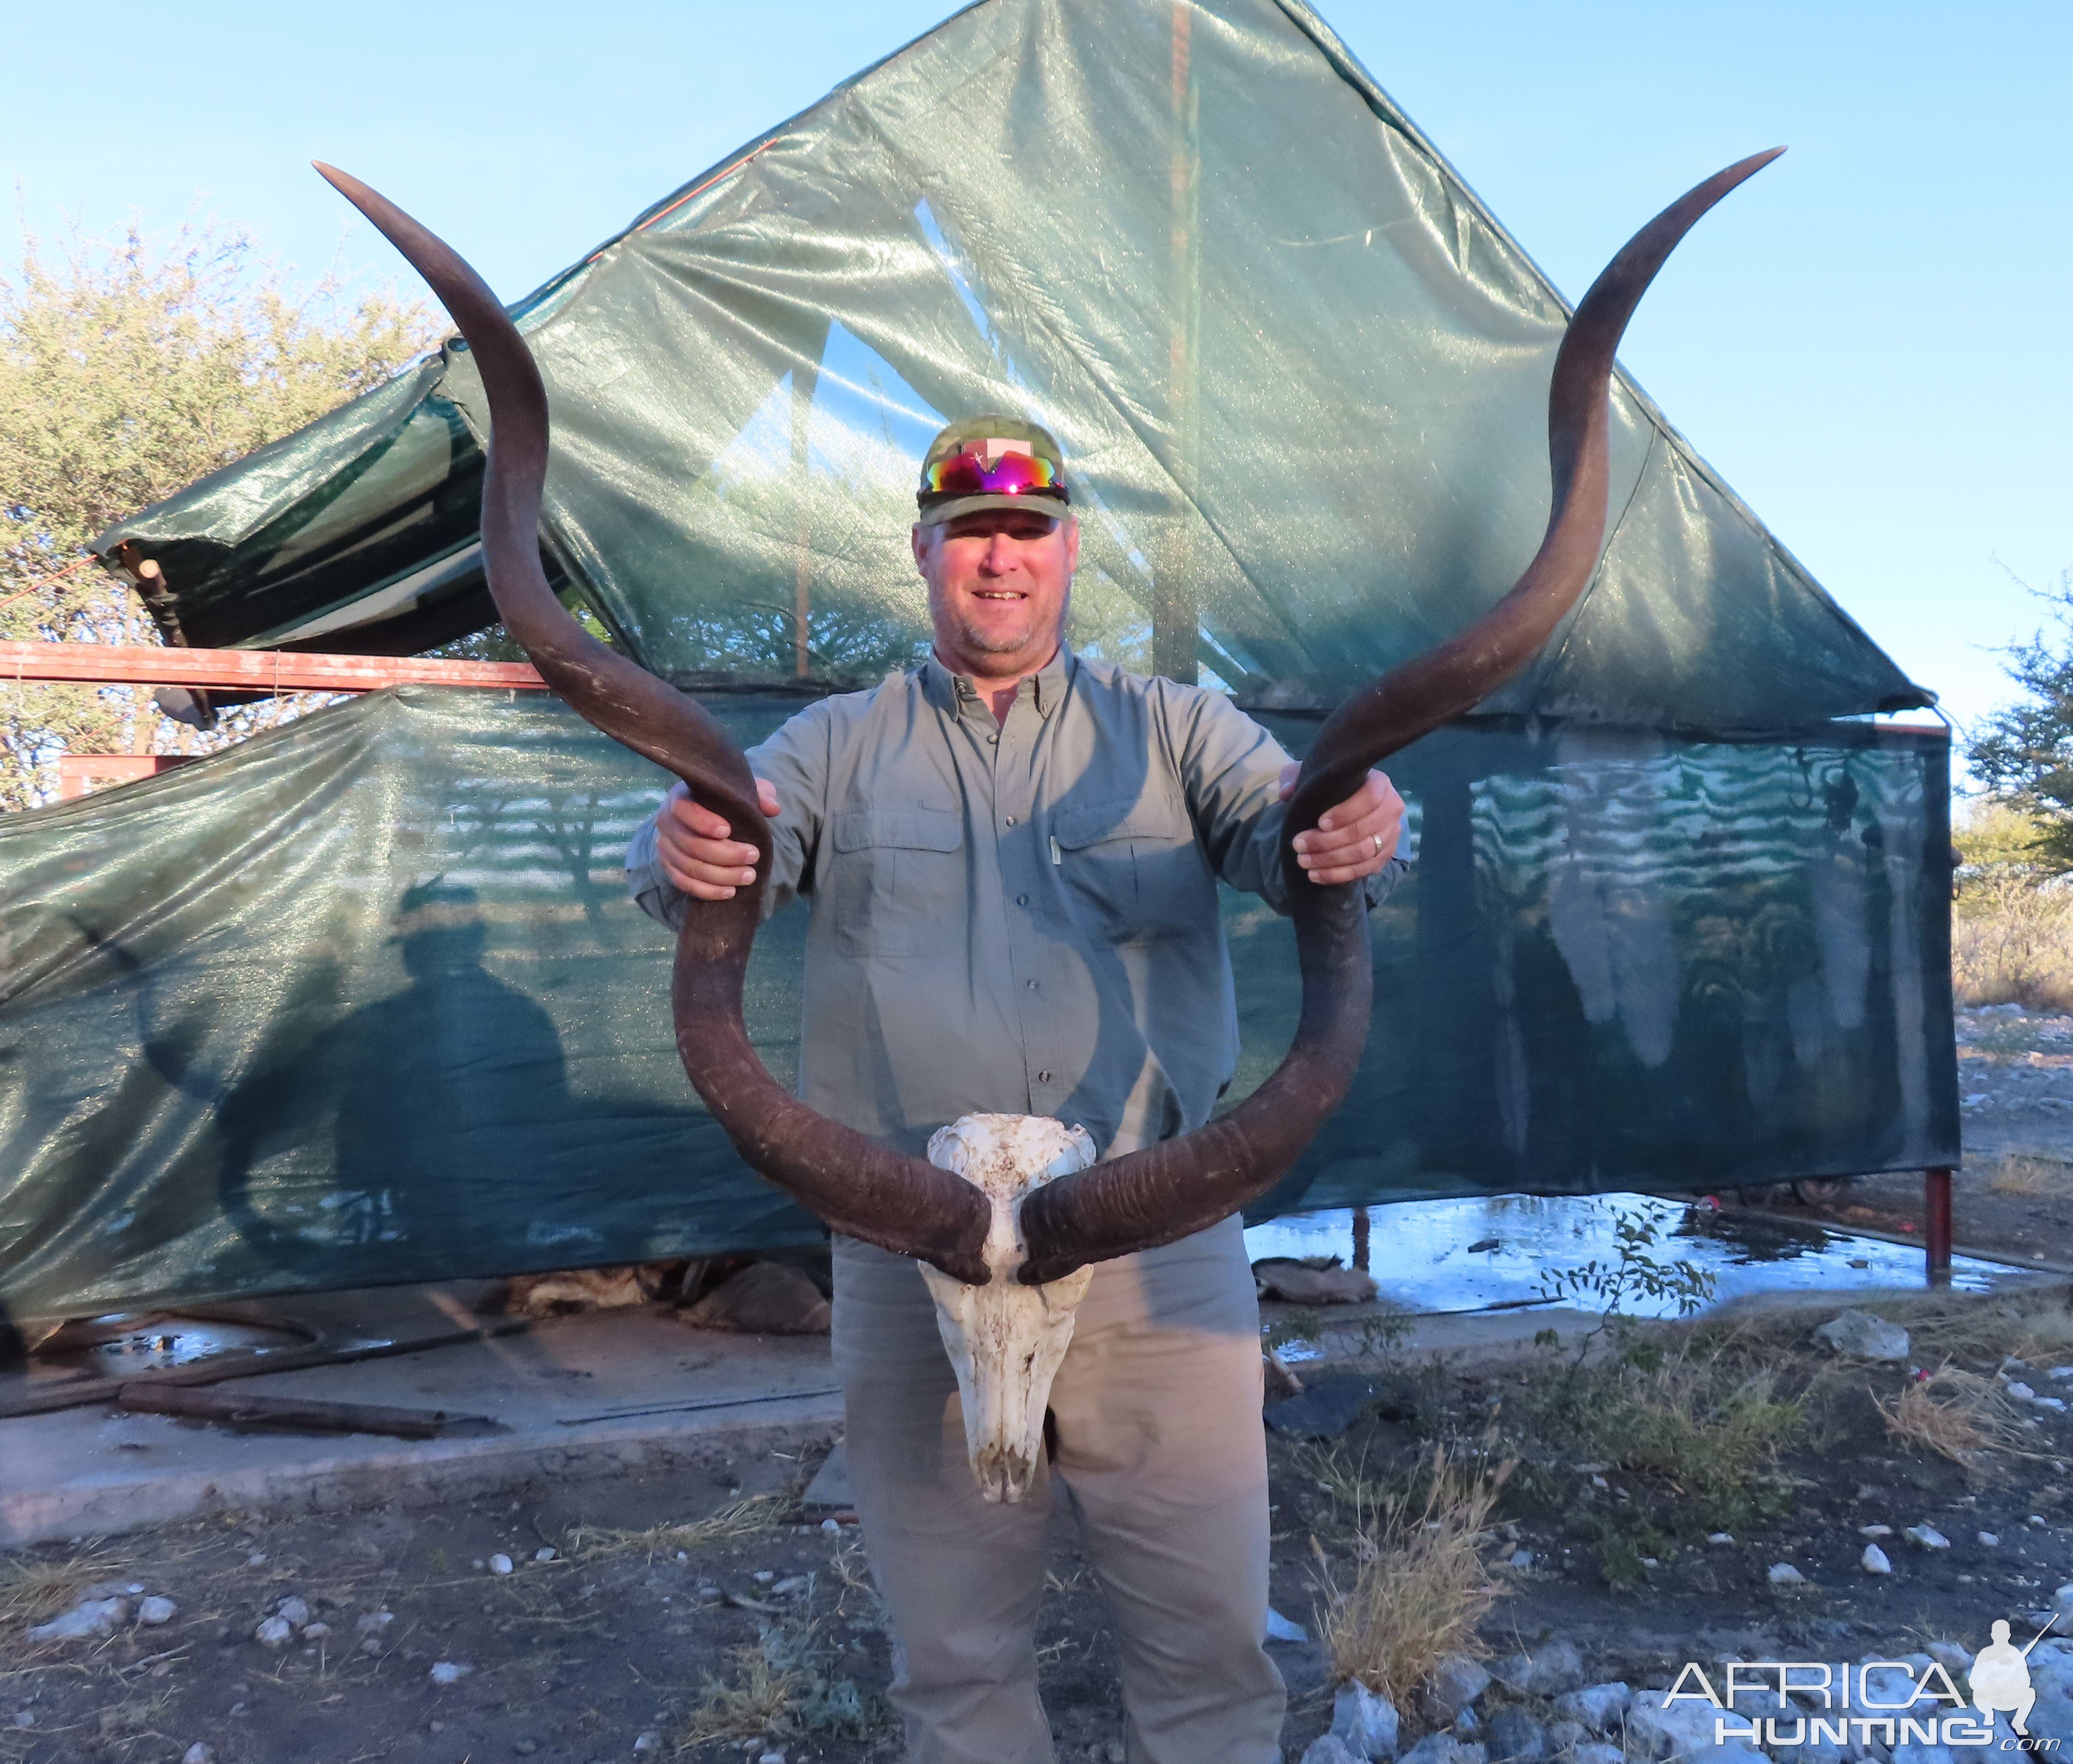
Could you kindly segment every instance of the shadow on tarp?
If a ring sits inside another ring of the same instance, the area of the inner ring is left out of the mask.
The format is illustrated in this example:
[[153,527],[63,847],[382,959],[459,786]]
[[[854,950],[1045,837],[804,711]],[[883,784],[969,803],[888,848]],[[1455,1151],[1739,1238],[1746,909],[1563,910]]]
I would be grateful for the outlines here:
[[[552,703],[409,687],[336,707],[163,778],[0,822],[0,1301],[17,1317],[815,1243],[822,1228],[743,1167],[682,1077],[668,1016],[669,936],[625,899],[620,856],[667,779]],[[1392,764],[1412,806],[1421,854],[1412,878],[1375,917],[1375,1025],[1351,1099],[1253,1218],[1364,1202],[1482,1193],[1725,1185],[1956,1162],[1958,1136],[1947,952],[1947,747],[1939,736],[1843,724],[1811,736],[1729,741],[1495,721],[1442,732]],[[1255,900],[1225,892],[1245,1045],[1234,1101],[1273,1068],[1292,1032],[1299,993],[1289,927]],[[751,1037],[781,1082],[794,1077],[805,914],[789,913],[760,938],[744,995]],[[800,702],[774,692],[710,701],[745,746],[775,728]],[[1267,719],[1300,752],[1314,722]]]

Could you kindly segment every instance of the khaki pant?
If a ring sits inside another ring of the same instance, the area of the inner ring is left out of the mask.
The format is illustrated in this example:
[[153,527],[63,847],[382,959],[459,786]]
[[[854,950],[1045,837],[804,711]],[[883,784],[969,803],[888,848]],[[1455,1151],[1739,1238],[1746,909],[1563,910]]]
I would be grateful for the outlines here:
[[[1118,1633],[1130,1764],[1279,1764],[1284,1687],[1264,1651],[1269,1539],[1258,1314],[1239,1222],[1234,1218],[1181,1243],[1098,1266],[1050,1398],[1057,1449],[1049,1478],[1060,1482]],[[837,1238],[833,1353],[846,1394],[847,1459],[873,1574],[893,1624],[893,1704],[905,1721],[911,1764],[1053,1764],[1050,1729],[1037,1694],[1034,1630],[1045,1568],[1045,1534],[1057,1492],[1043,1477],[1020,1506],[983,1502],[967,1464],[958,1395],[925,1287],[913,1261]]]

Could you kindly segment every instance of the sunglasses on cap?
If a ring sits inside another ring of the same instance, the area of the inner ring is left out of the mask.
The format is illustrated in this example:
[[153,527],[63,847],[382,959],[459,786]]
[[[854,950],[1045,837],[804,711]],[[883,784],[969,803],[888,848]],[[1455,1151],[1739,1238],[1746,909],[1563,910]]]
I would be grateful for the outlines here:
[[976,495],[1043,496],[1064,501],[1069,500],[1058,467],[1053,461],[1024,452],[1009,451],[994,456],[990,463],[978,452],[967,451],[953,454],[926,467],[921,487],[924,494],[962,497]]

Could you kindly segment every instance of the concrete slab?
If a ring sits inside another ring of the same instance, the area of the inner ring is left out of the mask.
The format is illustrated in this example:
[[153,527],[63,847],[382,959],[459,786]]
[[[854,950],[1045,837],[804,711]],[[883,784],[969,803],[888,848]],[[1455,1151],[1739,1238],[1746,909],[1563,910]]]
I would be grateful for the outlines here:
[[[257,1394],[436,1409],[489,1417],[492,1429],[427,1441],[233,1428],[117,1410],[109,1405],[0,1420],[0,1547],[117,1532],[225,1508],[285,1513],[464,1498],[545,1477],[581,1477],[719,1455],[746,1435],[771,1444],[825,1437],[839,1425],[842,1410],[825,1337],[740,1337],[690,1330],[661,1310],[600,1312],[539,1323],[525,1334],[385,1359],[255,1376],[221,1387]],[[297,1299],[281,1309],[324,1324],[334,1337],[409,1333],[473,1321],[459,1304],[435,1302],[423,1288]]]

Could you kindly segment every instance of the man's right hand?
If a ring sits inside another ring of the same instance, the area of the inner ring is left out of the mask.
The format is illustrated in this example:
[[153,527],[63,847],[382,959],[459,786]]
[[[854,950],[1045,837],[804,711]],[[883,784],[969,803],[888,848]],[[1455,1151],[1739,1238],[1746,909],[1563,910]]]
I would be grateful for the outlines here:
[[[663,872],[674,887],[705,901],[725,900],[755,880],[756,847],[731,839],[732,827],[720,815],[694,802],[686,785],[679,781],[666,794],[657,819],[657,852]],[[776,793],[766,780],[756,779],[759,806],[766,817],[774,818],[779,811]]]

